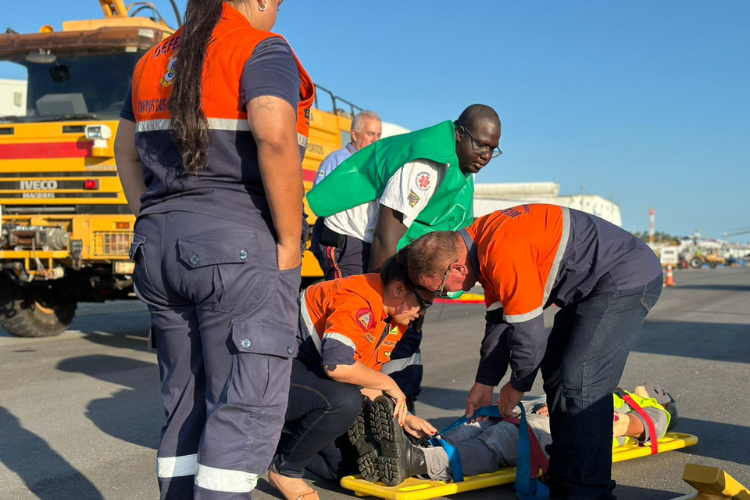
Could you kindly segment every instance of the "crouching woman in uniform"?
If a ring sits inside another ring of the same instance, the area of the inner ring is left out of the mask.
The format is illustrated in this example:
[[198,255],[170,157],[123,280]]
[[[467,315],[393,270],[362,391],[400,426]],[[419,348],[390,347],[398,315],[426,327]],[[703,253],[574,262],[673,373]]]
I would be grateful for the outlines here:
[[[346,435],[362,411],[366,414],[370,399],[386,393],[395,403],[394,415],[400,425],[407,425],[406,397],[393,379],[380,371],[409,324],[431,305],[432,294],[412,284],[405,267],[392,258],[379,273],[359,275],[313,285],[300,294],[299,351],[292,364],[291,386],[285,424],[289,433],[283,435],[269,473],[269,481],[289,500],[315,500],[319,496],[301,479],[305,468],[326,480],[336,480],[345,475],[357,472],[357,456],[369,457],[363,447],[374,446],[352,431]],[[425,423],[426,431],[434,433],[433,427]]]

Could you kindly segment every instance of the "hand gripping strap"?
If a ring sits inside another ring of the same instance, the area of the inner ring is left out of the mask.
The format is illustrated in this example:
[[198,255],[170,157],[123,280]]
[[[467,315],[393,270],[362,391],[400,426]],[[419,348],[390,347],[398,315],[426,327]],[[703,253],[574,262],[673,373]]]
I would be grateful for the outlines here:
[[646,423],[649,433],[651,453],[653,455],[658,453],[658,442],[657,435],[654,423],[651,417],[635,402],[631,396],[622,389],[618,388],[617,391],[618,396],[621,397],[630,408],[643,418]]
[[517,461],[515,482],[516,496],[519,500],[545,500],[549,498],[549,488],[545,485],[536,479],[540,470],[537,466],[532,472],[532,465],[530,439],[530,434],[527,423],[525,411],[523,405],[519,405],[521,411],[519,431],[519,444]]

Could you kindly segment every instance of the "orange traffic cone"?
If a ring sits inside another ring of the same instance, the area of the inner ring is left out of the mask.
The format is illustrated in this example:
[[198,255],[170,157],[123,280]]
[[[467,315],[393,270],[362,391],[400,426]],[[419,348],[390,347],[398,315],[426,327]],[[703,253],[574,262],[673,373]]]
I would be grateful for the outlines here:
[[669,266],[668,264],[666,278],[664,286],[666,287],[669,286],[675,286],[675,284],[671,263]]

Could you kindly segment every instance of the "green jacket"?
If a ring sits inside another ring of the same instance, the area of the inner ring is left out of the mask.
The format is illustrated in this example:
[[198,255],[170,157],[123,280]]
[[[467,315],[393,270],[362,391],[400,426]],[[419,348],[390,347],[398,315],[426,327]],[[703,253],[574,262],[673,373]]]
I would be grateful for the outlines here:
[[410,133],[383,139],[359,151],[341,164],[307,195],[310,208],[319,217],[329,216],[380,198],[389,180],[403,165],[418,159],[426,159],[448,165],[444,179],[432,197],[410,226],[398,245],[399,250],[426,233],[440,230],[453,231],[466,227],[473,222],[473,178],[460,170],[455,148],[455,126],[450,120],[431,127]]

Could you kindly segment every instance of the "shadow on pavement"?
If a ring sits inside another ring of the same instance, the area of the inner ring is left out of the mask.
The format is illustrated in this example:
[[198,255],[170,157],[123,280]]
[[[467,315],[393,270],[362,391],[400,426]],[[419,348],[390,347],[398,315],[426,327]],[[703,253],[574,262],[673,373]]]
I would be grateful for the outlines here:
[[[688,449],[691,454],[723,461],[733,462],[743,465],[750,466],[750,458],[747,452],[747,446],[739,443],[750,443],[750,428],[745,426],[709,421],[685,418],[680,417],[677,430],[698,436],[699,440],[697,445]],[[743,421],[740,417],[737,421]]]
[[2,429],[2,441],[0,445],[0,462],[19,476],[24,482],[29,490],[41,500],[55,500],[61,498],[62,493],[68,491],[76,493],[72,497],[89,500],[98,500],[104,498],[95,486],[84,476],[48,445],[45,440],[21,426],[19,420],[4,407],[0,407],[0,429]]
[[646,321],[633,349],[634,352],[640,352],[708,360],[744,363],[750,363],[750,325],[741,324],[660,321]]
[[98,428],[109,435],[128,442],[153,449],[157,448],[160,428],[165,423],[159,391],[158,366],[138,360],[106,355],[90,355],[62,360],[56,367],[63,372],[81,373],[102,381],[129,387],[120,390],[110,397],[93,400],[87,406],[86,415]]

